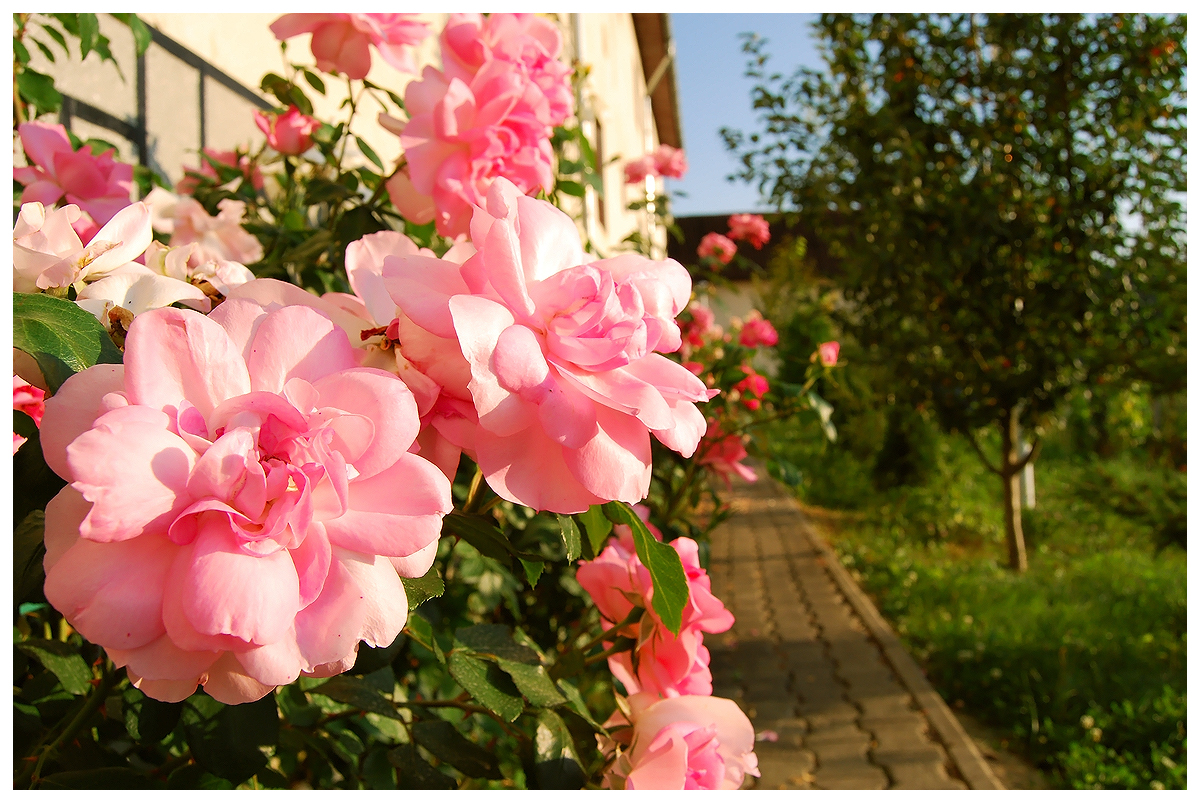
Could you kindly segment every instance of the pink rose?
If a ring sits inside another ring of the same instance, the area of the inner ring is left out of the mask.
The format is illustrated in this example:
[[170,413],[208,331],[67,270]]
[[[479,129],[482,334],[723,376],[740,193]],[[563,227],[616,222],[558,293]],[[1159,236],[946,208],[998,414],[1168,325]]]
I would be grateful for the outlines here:
[[715,260],[721,265],[726,265],[731,261],[736,253],[737,247],[735,243],[727,237],[715,232],[710,232],[702,238],[697,250],[698,256],[703,259],[710,258]]
[[369,45],[375,45],[384,60],[402,72],[415,73],[417,68],[411,47],[421,43],[430,33],[428,26],[419,20],[417,14],[399,13],[380,14],[356,13],[298,14],[284,14],[270,25],[270,30],[280,41],[305,33],[312,33],[311,48],[318,69],[327,72],[340,72],[352,79],[364,79],[372,66]]
[[376,647],[391,643],[406,622],[407,602],[396,564],[419,576],[429,567],[444,515],[452,509],[449,481],[431,463],[409,452],[419,427],[412,393],[391,374],[359,366],[343,331],[310,307],[284,307],[269,311],[247,299],[227,299],[210,317],[179,309],[158,309],[134,319],[126,340],[125,365],[98,365],[71,377],[47,403],[42,443],[48,465],[71,483],[47,506],[45,597],[88,639],[103,646],[139,689],[160,700],[181,701],[201,683],[212,697],[231,704],[255,700],[300,676],[330,676],[353,665],[360,640]]
[[261,243],[241,226],[246,207],[244,202],[226,198],[218,202],[219,214],[215,217],[210,216],[202,204],[188,196],[178,196],[156,187],[144,200],[153,210],[155,230],[171,234],[170,246],[178,246],[196,243],[200,250],[199,258],[205,261],[227,261],[247,265],[262,260],[264,252]]
[[755,482],[758,476],[752,469],[740,462],[748,457],[742,436],[724,434],[716,423],[710,423],[709,430],[697,451],[699,464],[707,466],[722,479],[727,488],[731,488],[731,476],[735,474],[748,482]]
[[507,179],[497,178],[470,225],[477,253],[462,265],[435,269],[428,258],[399,257],[386,260],[383,272],[396,303],[417,326],[440,337],[455,338],[472,371],[469,388],[479,419],[475,445],[478,463],[491,487],[504,499],[543,510],[572,514],[604,500],[640,501],[647,494],[650,475],[650,434],[685,456],[692,454],[704,430],[704,419],[694,404],[714,396],[697,377],[657,352],[673,352],[682,345],[675,319],[690,297],[690,276],[674,260],[654,261],[630,254],[588,263],[573,221],[549,203],[527,197]]
[[[522,76],[521,71],[509,62],[491,60],[467,83],[427,66],[420,81],[410,82],[404,95],[410,120],[402,127],[401,140],[413,189],[418,195],[431,199],[436,211],[437,231],[446,237],[456,237],[467,232],[473,207],[482,205],[492,183],[501,175],[525,193],[552,188],[554,177],[550,127],[543,122],[548,114],[545,94]],[[415,205],[418,199],[409,197],[408,202]]]
[[534,14],[514,14],[494,13],[484,17],[479,13],[450,14],[440,38],[445,74],[448,79],[458,78],[468,85],[488,60],[504,61],[519,69],[542,93],[546,100],[544,123],[550,126],[562,125],[574,112],[574,93],[570,82],[571,68],[560,60],[562,39],[557,26],[549,20]]
[[833,367],[837,364],[840,348],[838,341],[830,341],[822,343],[818,346],[818,354],[821,364],[826,367]]
[[761,249],[770,239],[769,225],[761,215],[749,214],[735,214],[730,217],[728,222],[730,239],[749,242],[755,249]]
[[761,346],[775,346],[778,342],[778,334],[773,325],[756,310],[752,310],[747,317],[739,336],[739,342],[744,346],[750,348]]
[[15,292],[31,293],[53,288],[64,288],[100,278],[138,258],[152,241],[151,212],[145,203],[139,202],[120,211],[98,231],[85,248],[74,228],[81,216],[79,208],[73,204],[48,212],[39,201],[22,205],[13,232],[13,288]]
[[[22,411],[31,417],[36,425],[40,426],[44,411],[45,392],[41,389],[33,386],[19,376],[13,375],[13,409]],[[13,454],[15,455],[20,447],[27,439],[13,432]]]
[[761,406],[761,399],[769,390],[769,383],[766,378],[756,373],[751,367],[744,365],[740,368],[747,376],[735,385],[733,389],[741,394],[742,404],[751,410],[758,410]]
[[20,203],[39,202],[49,208],[65,196],[66,203],[76,205],[84,213],[75,222],[76,231],[85,243],[119,211],[130,204],[133,187],[133,170],[131,165],[115,161],[113,150],[93,156],[90,145],[74,152],[64,125],[32,121],[17,126],[22,145],[31,163],[30,167],[14,167],[13,178],[24,186]]
[[[240,170],[245,180],[250,181],[252,187],[258,192],[264,188],[264,179],[260,169],[251,160],[248,155],[232,151],[220,151],[210,148],[203,148],[202,153],[219,164]],[[220,177],[208,159],[201,158],[198,170],[187,169],[185,177],[175,184],[175,193],[191,195],[199,182],[197,176],[207,177],[220,184]]]
[[747,775],[759,776],[757,758],[753,750],[755,738],[753,727],[741,709],[731,700],[708,696],[680,696],[658,700],[648,694],[635,694],[627,699],[628,718],[618,710],[605,725],[613,730],[609,748],[620,750],[605,775],[605,786],[615,789],[672,790],[712,789],[739,789]]
[[631,184],[642,184],[648,176],[658,176],[657,165],[656,165],[653,154],[647,154],[626,164],[624,170],[626,183]]
[[699,348],[704,345],[706,337],[719,331],[715,325],[715,315],[709,307],[701,304],[694,304],[688,310],[691,316],[691,320],[686,322],[682,325],[682,337],[685,344],[693,348]]
[[654,164],[658,175],[669,178],[682,179],[687,170],[688,166],[684,150],[662,143],[656,150],[653,155]]
[[[610,669],[630,693],[650,692],[656,695],[711,694],[712,686],[708,650],[702,644],[702,632],[717,633],[727,631],[734,622],[733,616],[711,592],[711,580],[700,565],[697,542],[685,537],[677,538],[669,544],[679,554],[689,586],[689,601],[683,613],[679,635],[672,634],[653,610],[650,602],[653,590],[649,572],[637,557],[629,527],[614,528],[617,540],[604,549],[594,561],[580,562],[575,578],[593,598],[602,616],[602,627],[608,629],[625,620],[635,606],[646,609],[640,619],[622,628],[617,634],[638,640],[636,649],[612,655],[608,660]],[[661,541],[661,533],[652,529],[652,533]],[[638,514],[645,519],[643,507]]]
[[269,115],[257,109],[253,114],[256,125],[266,135],[268,144],[271,148],[284,155],[300,155],[312,146],[312,133],[320,124],[319,120],[301,113],[295,105],[289,107],[285,113]]

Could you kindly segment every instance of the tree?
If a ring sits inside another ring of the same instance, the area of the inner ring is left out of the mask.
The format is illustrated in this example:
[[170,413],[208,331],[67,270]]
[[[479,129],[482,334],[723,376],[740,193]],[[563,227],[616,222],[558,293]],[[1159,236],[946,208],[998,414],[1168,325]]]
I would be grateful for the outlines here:
[[[856,311],[848,323],[859,341],[892,370],[898,396],[935,409],[943,426],[965,432],[984,461],[1002,480],[1010,566],[1020,572],[1026,565],[1019,504],[1019,472],[1038,452],[1020,453],[1018,433],[1034,429],[1072,387],[1104,375],[1121,376],[1132,362],[1150,372],[1183,373],[1186,146],[1186,19],[1135,15],[822,15],[817,23],[829,74],[802,68],[790,77],[768,73],[765,41],[753,36],[745,43],[761,130],[748,136],[725,130],[727,146],[742,158],[741,178],[756,182],[776,204],[806,216],[844,268],[844,288]],[[983,426],[1000,430],[1000,459],[988,459],[974,434]]]

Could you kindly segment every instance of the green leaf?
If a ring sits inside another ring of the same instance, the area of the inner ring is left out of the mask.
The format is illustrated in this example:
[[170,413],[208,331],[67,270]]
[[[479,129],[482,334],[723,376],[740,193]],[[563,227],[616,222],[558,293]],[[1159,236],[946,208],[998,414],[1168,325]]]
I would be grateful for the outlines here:
[[498,780],[504,778],[494,755],[468,740],[449,722],[442,720],[430,720],[416,723],[412,727],[413,739],[437,758],[454,767],[468,777]]
[[554,711],[542,710],[538,715],[534,747],[535,753],[534,782],[538,789],[581,789],[586,780],[570,731],[560,717]]
[[314,110],[311,103],[300,87],[293,84],[288,90],[287,97],[291,104],[295,105],[304,115],[312,115]]
[[452,677],[480,703],[507,721],[514,721],[524,710],[524,702],[511,678],[496,665],[473,657],[462,651],[455,651],[450,654],[448,661],[448,668]]
[[516,686],[533,706],[551,707],[563,704],[567,701],[559,692],[543,666],[504,660],[499,660],[500,667],[511,676]]
[[313,89],[324,95],[326,91],[325,85],[321,78],[309,69],[304,69],[303,73],[306,80]]
[[[24,66],[30,62],[31,57],[27,48],[19,41],[15,39],[13,41],[14,55],[20,65]],[[38,43],[40,48],[42,46]]]
[[48,23],[43,23],[42,26],[44,31],[60,45],[65,52],[69,55],[69,50],[65,39],[62,33],[57,30],[54,26]]
[[361,679],[346,675],[339,675],[308,691],[313,694],[321,694],[339,702],[345,703],[361,710],[397,719],[401,718],[394,705],[378,689]]
[[366,142],[362,137],[356,135],[355,139],[358,146],[364,155],[382,171],[384,168],[382,161],[376,153]]
[[19,605],[38,593],[44,582],[44,572],[42,563],[45,553],[44,540],[44,511],[36,510],[29,513],[13,531],[14,571],[14,604]]
[[448,790],[457,788],[457,783],[451,778],[432,767],[420,754],[416,746],[412,744],[402,744],[388,752],[388,760],[397,770],[397,789],[431,789]]
[[[52,63],[57,60],[49,47],[36,38],[31,39],[44,56]],[[20,51],[24,51],[25,59],[22,64],[29,62],[28,52],[21,43],[14,40],[14,51],[19,57],[20,55],[16,47],[20,46]]]
[[608,502],[602,508],[612,522],[630,525],[638,557],[650,572],[653,591],[652,603],[654,610],[672,633],[678,636],[682,623],[682,612],[687,603],[689,594],[687,580],[678,554],[674,548],[655,539],[637,514],[624,502]]
[[566,698],[569,708],[583,719],[596,731],[600,733],[606,733],[606,731],[594,718],[576,687],[565,679],[560,679],[556,682],[558,688]]
[[61,108],[62,96],[55,87],[54,82],[51,77],[27,68],[21,71],[17,77],[17,88],[21,96],[26,99],[43,112],[57,112]]
[[136,51],[139,56],[145,53],[152,41],[152,35],[148,27],[134,13],[120,13],[111,15],[128,26],[134,38]]
[[223,706],[214,715],[191,722],[186,727],[188,743],[198,764],[212,773],[236,785],[246,781],[265,765],[266,759],[262,749],[277,746],[279,738],[279,719],[275,695],[269,694],[258,701],[236,705]]
[[93,315],[69,301],[42,294],[13,293],[13,346],[31,355],[38,363],[51,390],[56,392],[63,382],[73,374],[99,363],[121,364],[122,356],[105,330]]
[[833,409],[831,405],[811,390],[808,394],[808,400],[811,406],[818,414],[822,428],[828,440],[832,442],[836,441],[837,435],[837,431],[831,420]]
[[483,624],[456,629],[455,638],[473,652],[500,659],[536,665],[540,662],[537,653],[529,647],[514,642],[508,626],[499,624]]
[[567,562],[573,562],[580,556],[581,548],[581,534],[575,522],[570,516],[559,514],[557,516],[566,552]]
[[96,14],[82,13],[78,15],[78,26],[80,41],[81,58],[85,58],[92,50],[96,48],[100,38],[99,25]]
[[525,572],[525,574],[531,588],[535,588],[544,568],[544,562],[540,561],[531,561],[523,558],[519,560]]
[[573,196],[581,198],[585,196],[585,187],[580,183],[573,181],[559,181],[556,185],[557,191]]
[[382,746],[375,746],[363,760],[361,774],[365,786],[370,789],[380,789],[393,790],[397,788],[394,769],[389,762],[387,748]]
[[448,532],[461,538],[481,553],[496,560],[507,567],[511,565],[511,547],[495,525],[494,520],[477,516],[469,516],[455,512],[443,517],[443,532]]
[[433,633],[431,624],[417,613],[410,613],[404,632],[417,643],[434,653],[440,663],[445,664],[446,660],[444,654]]
[[587,510],[576,515],[577,519],[582,523],[592,547],[593,554],[598,555],[602,549],[605,542],[612,530],[612,524],[605,515],[601,505],[593,505]]
[[150,777],[129,767],[103,767],[95,769],[77,770],[55,773],[43,777],[38,784],[38,789],[82,790],[86,789],[105,790],[150,789],[158,788],[158,784]]
[[419,578],[400,578],[405,589],[408,599],[408,607],[410,611],[414,609],[427,600],[442,596],[445,591],[444,582],[437,569],[434,565],[425,575]]
[[[350,674],[357,675],[369,675],[390,666],[392,662],[407,641],[407,637],[402,633],[396,637],[391,644],[381,647],[370,647],[365,644],[360,644],[357,657]],[[394,674],[392,678],[380,688],[390,694],[394,686]]]
[[72,695],[82,695],[91,690],[92,672],[75,647],[63,642],[40,639],[30,639],[14,644],[20,651],[36,659],[57,678],[65,691]]
[[131,687],[124,691],[123,717],[127,731],[132,738],[141,743],[157,743],[171,733],[179,722],[184,707],[184,703],[166,703],[147,696],[138,690]]

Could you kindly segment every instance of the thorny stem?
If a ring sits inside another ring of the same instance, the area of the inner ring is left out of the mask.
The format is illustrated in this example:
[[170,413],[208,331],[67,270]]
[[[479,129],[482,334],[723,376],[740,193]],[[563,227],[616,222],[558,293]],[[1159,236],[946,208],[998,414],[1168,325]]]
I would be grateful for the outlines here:
[[616,635],[623,628],[639,620],[645,612],[644,608],[635,606],[625,618],[619,623],[613,626],[590,641],[580,649],[584,652]]
[[636,644],[633,639],[620,639],[607,649],[602,652],[584,659],[584,665],[590,665],[606,659],[612,655],[629,650]]
[[123,670],[110,670],[111,664],[106,663],[104,676],[89,695],[82,707],[56,739],[43,749],[34,767],[28,773],[23,773],[14,783],[14,787],[29,781],[31,790],[37,785],[41,778],[41,773],[46,761],[64,744],[69,742],[75,735],[99,709],[106,699],[109,692],[125,678]]
[[394,706],[400,708],[411,708],[416,707],[433,708],[444,707],[455,708],[470,713],[477,713],[487,715],[493,719],[512,737],[528,741],[529,737],[513,727],[499,715],[487,708],[454,700],[418,701],[393,702]]

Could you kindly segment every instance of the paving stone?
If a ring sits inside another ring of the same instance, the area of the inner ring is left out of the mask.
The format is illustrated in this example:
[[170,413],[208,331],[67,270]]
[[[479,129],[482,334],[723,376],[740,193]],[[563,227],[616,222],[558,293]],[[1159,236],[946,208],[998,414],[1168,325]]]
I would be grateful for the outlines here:
[[942,766],[930,764],[912,764],[887,768],[892,780],[892,789],[924,790],[945,789],[964,789],[968,787],[961,780],[950,778]]
[[868,763],[864,761],[848,761],[829,764],[822,763],[813,774],[813,784],[815,788],[834,790],[863,790],[884,789],[888,787],[889,779],[883,770]]
[[825,698],[803,699],[797,706],[797,713],[808,721],[810,725],[814,729],[832,724],[856,721],[860,712],[852,705],[841,699]]
[[808,788],[811,784],[817,759],[811,751],[790,748],[779,748],[767,742],[760,742],[755,745],[760,776],[755,784],[755,788],[764,789],[783,789]]

